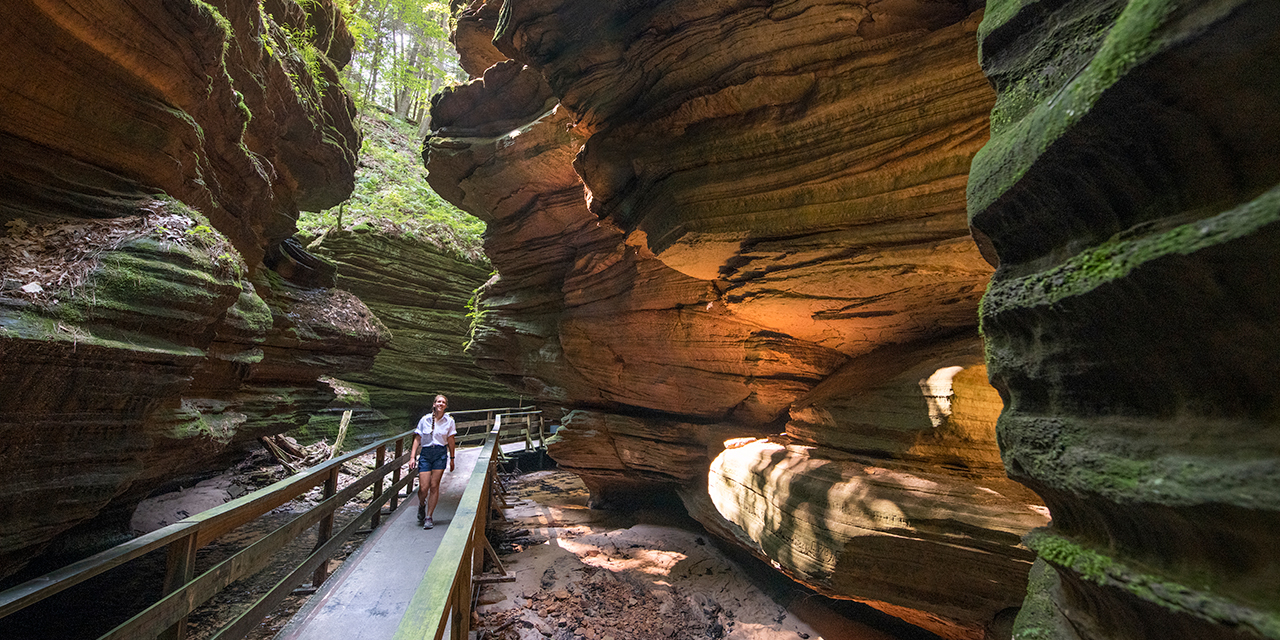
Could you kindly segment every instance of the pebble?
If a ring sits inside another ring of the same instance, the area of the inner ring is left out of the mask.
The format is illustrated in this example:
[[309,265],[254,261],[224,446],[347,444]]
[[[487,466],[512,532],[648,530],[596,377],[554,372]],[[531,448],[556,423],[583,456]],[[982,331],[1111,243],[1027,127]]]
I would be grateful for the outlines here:
[[553,633],[553,629],[544,621],[540,619],[535,619],[531,621],[532,623],[532,628],[539,632],[542,636],[551,636]]

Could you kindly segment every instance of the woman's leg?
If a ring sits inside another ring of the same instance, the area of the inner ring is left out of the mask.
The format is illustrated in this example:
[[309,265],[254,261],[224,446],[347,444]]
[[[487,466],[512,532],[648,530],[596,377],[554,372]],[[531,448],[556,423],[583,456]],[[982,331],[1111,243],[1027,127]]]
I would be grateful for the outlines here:
[[441,479],[444,473],[444,469],[434,469],[430,471],[429,482],[430,483],[427,503],[428,517],[431,518],[439,499]]
[[418,484],[419,510],[421,511],[424,505],[426,505],[428,501],[428,491],[430,478],[434,472],[432,471],[423,471],[419,473]]

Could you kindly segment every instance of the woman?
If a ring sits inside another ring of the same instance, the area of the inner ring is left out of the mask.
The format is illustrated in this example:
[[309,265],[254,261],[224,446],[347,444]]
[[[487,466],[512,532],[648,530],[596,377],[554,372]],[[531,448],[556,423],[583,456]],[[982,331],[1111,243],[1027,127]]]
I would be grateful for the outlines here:
[[446,456],[449,471],[453,472],[454,468],[456,424],[451,416],[444,413],[449,403],[444,395],[436,395],[432,411],[418,420],[411,451],[418,451],[419,487],[418,524],[425,529],[432,529],[434,525],[432,515],[439,499],[440,485],[446,464]]

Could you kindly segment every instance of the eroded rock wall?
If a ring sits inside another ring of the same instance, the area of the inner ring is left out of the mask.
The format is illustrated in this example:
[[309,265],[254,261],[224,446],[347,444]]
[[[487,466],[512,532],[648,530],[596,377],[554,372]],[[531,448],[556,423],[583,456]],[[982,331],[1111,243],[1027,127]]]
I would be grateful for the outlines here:
[[970,221],[999,264],[982,308],[991,379],[1006,400],[998,431],[1009,475],[1042,495],[1053,514],[1052,524],[1027,538],[1043,562],[1017,627],[1021,638],[1280,638],[1280,578],[1275,551],[1280,522],[1280,405],[1273,380],[1280,366],[1280,152],[1280,5],[1236,0],[1227,2],[990,2],[980,32],[983,67],[998,89],[990,142],[975,159],[969,187]]
[[[796,578],[830,595],[867,602],[950,638],[980,638],[1021,603],[1032,556],[1018,537],[1048,520],[1036,496],[1005,478],[993,432],[1001,398],[987,383],[975,317],[990,271],[967,229],[964,192],[970,159],[987,138],[987,118],[994,96],[977,63],[976,34],[981,14],[966,2],[708,3],[673,1],[621,7],[574,0],[475,2],[462,14],[455,39],[474,81],[437,97],[424,153],[436,192],[489,223],[485,248],[499,274],[486,290],[476,356],[502,380],[565,417],[551,456],[583,477],[598,504],[611,504],[659,489],[676,489],[695,518]],[[935,580],[938,566],[966,566],[952,582]]]
[[[418,418],[429,410],[437,392],[449,395],[451,411],[517,405],[519,400],[509,388],[494,381],[462,349],[470,338],[471,324],[468,306],[475,290],[489,280],[491,268],[482,261],[468,260],[413,236],[382,233],[368,226],[350,231],[330,230],[313,250],[338,266],[338,287],[360,297],[392,333],[392,339],[377,355],[371,368],[345,375],[343,380],[361,386],[367,394],[367,404],[386,417],[388,431],[395,433],[412,428]],[[370,438],[379,432],[367,429],[361,437]]]
[[334,391],[317,377],[369,366],[388,332],[358,299],[333,287],[333,269],[288,242],[299,209],[333,206],[350,194],[359,136],[352,123],[354,108],[337,81],[337,68],[349,58],[351,41],[339,11],[329,2],[197,0],[96,3],[56,0],[17,0],[0,6],[0,86],[7,97],[0,104],[0,259],[0,398],[0,514],[0,577],[12,575],[43,551],[60,558],[79,556],[125,538],[132,506],[152,491],[222,468],[259,436],[291,429],[334,400]]

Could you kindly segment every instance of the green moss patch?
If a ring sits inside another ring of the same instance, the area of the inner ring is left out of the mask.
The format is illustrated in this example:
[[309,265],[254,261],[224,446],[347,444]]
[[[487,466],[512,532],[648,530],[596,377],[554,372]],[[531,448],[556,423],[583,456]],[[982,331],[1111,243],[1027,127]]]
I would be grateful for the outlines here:
[[1141,572],[1106,554],[1044,529],[1038,529],[1027,535],[1024,542],[1044,560],[1061,569],[1072,572],[1086,581],[1099,585],[1119,589],[1135,597],[1174,612],[1210,620],[1216,624],[1248,630],[1262,637],[1280,638],[1280,617],[1274,612],[1259,611],[1202,590],[1195,589],[1163,577]]
[[1002,280],[993,280],[981,304],[981,311],[984,317],[997,315],[1015,308],[1051,305],[1064,299],[1084,294],[1104,284],[1123,278],[1147,264],[1172,255],[1190,255],[1202,250],[1254,234],[1264,227],[1280,222],[1280,186],[1246,204],[1213,217],[1184,224],[1165,231],[1136,238],[1115,237],[1098,246],[1080,253],[1055,268],[1021,278]]
[[[1200,25],[1210,23],[1229,12],[1237,2],[1178,12],[1185,3],[1177,0],[1131,0],[1118,15],[1089,62],[1057,91],[1037,93],[1026,84],[1039,74],[1056,73],[1059,66],[1066,69],[1076,65],[1070,58],[1089,49],[1062,48],[1064,59],[1030,63],[1012,75],[1022,76],[1023,80],[1004,88],[993,111],[993,138],[976,155],[972,163],[968,192],[970,215],[985,210],[1014,185],[1052,144],[1080,122],[1093,108],[1103,94],[1125,76],[1157,54],[1175,45]],[[1023,4],[997,3],[984,20],[984,32],[989,35],[1005,20],[1011,19]],[[1182,13],[1198,11],[1194,20],[1188,20]]]
[[380,234],[395,237],[408,237],[438,247],[455,256],[474,263],[488,263],[481,248],[485,224],[441,198],[429,185],[415,126],[375,110],[361,115],[359,122],[364,134],[354,192],[349,200],[341,206],[317,213],[303,212],[298,221],[299,232],[311,242],[311,250],[320,247],[331,229]]

